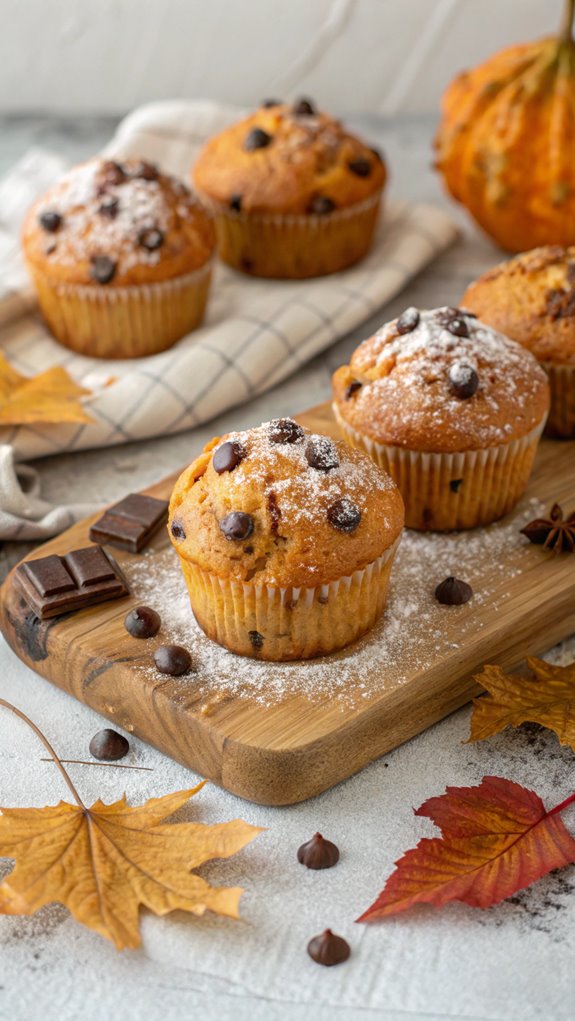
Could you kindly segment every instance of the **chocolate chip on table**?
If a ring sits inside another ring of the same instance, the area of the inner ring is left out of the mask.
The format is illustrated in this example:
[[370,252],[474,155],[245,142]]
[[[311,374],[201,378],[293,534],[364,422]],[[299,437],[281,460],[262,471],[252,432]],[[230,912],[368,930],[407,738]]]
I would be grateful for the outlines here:
[[272,98],[268,98],[263,100],[261,104],[262,108],[271,108],[282,104],[282,100]]
[[339,859],[339,850],[335,844],[330,841],[325,839],[318,831],[311,839],[299,847],[297,853],[297,858],[300,863],[313,870],[320,870],[332,867],[336,865]]
[[247,455],[245,447],[238,441],[226,441],[215,450],[212,461],[214,470],[219,474],[233,471]]
[[256,630],[250,630],[248,633],[248,637],[251,644],[253,648],[258,649],[262,649],[264,642],[264,637],[261,633]]
[[106,256],[96,256],[91,259],[91,266],[90,273],[93,280],[101,284],[107,284],[114,278],[117,267],[117,263]]
[[362,387],[362,383],[357,380],[352,380],[345,389],[344,394],[345,399],[348,400]]
[[151,181],[157,180],[159,176],[159,168],[153,163],[142,159],[130,173],[130,177]]
[[268,146],[272,141],[272,136],[268,134],[265,130],[256,127],[249,132],[244,141],[244,150],[249,151],[254,151]]
[[300,98],[293,106],[292,111],[295,116],[314,116],[316,112],[315,106],[311,100],[307,98]]
[[327,518],[330,525],[335,529],[342,532],[349,533],[354,532],[359,525],[361,518],[361,510],[349,498],[344,497],[331,505],[327,511]]
[[137,606],[130,611],[126,617],[124,623],[126,629],[132,637],[140,639],[147,639],[155,636],[161,628],[161,616],[153,609],[146,606]]
[[398,318],[396,324],[397,332],[402,335],[412,332],[418,325],[420,320],[420,314],[418,309],[414,307],[408,307]]
[[335,203],[330,197],[319,195],[317,195],[312,197],[308,206],[307,212],[311,214],[320,215],[326,215],[332,212],[336,207]]
[[330,929],[326,929],[322,934],[315,937],[308,943],[307,950],[308,954],[315,962],[324,966],[333,966],[344,962],[349,958],[351,951],[349,945],[343,938],[336,935]]
[[369,176],[371,172],[371,165],[370,161],[364,158],[358,158],[348,162],[347,166],[351,172],[360,177],[365,178]]
[[102,202],[98,208],[97,213],[110,219],[115,219],[119,210],[119,201],[117,197],[109,197]]
[[479,376],[473,367],[463,362],[457,362],[450,366],[448,377],[449,388],[452,394],[459,399],[467,399],[471,397],[476,393],[479,383]]
[[249,514],[239,511],[234,511],[227,514],[220,523],[220,528],[226,539],[234,541],[243,541],[251,535],[254,529],[254,523],[253,519]]
[[184,528],[182,524],[177,521],[173,521],[170,530],[173,537],[179,540],[186,538],[186,533]]
[[449,482],[450,490],[454,493],[458,492],[463,482],[462,478],[458,479],[454,479]]
[[276,444],[290,444],[302,441],[305,436],[305,432],[303,428],[291,418],[274,419],[269,425],[268,432],[268,437],[270,442]]
[[44,230],[50,233],[56,232],[60,227],[63,221],[63,217],[56,211],[47,210],[41,213],[38,218],[41,226]]
[[336,447],[332,440],[324,436],[314,435],[308,440],[305,453],[308,464],[317,470],[326,472],[339,467],[339,459]]
[[171,644],[170,645],[160,646],[154,653],[154,662],[156,667],[159,672],[172,676],[180,676],[189,671],[191,667],[191,656],[187,649],[179,645]]
[[464,581],[453,576],[448,576],[435,588],[435,597],[441,604],[448,605],[462,605],[468,602],[473,596],[473,590],[469,584]]
[[141,230],[138,236],[138,244],[149,251],[154,251],[161,247],[164,242],[164,233],[158,228],[152,227]]
[[90,742],[89,749],[90,754],[95,758],[101,760],[116,761],[124,757],[128,754],[130,746],[128,741],[124,736],[109,728],[106,728],[96,733]]
[[230,196],[229,203],[229,208],[237,212],[241,212],[242,198],[241,194],[234,194]]

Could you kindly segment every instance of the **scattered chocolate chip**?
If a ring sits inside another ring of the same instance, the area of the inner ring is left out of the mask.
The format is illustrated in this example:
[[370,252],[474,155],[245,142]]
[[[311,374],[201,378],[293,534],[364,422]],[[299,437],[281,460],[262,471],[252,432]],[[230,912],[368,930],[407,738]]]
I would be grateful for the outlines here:
[[153,227],[141,230],[138,235],[138,242],[141,247],[143,247],[149,251],[154,251],[161,247],[164,242],[164,234],[160,229]]
[[281,100],[270,98],[272,99],[264,99],[261,104],[263,108],[271,108],[282,104]]
[[339,859],[339,850],[335,844],[325,839],[318,831],[311,839],[299,847],[297,853],[297,857],[298,861],[309,869],[318,870],[330,868],[336,865]]
[[310,201],[307,211],[312,214],[319,215],[326,215],[332,212],[336,208],[335,203],[332,199],[326,196],[316,195]]
[[458,479],[454,479],[449,482],[450,488],[453,493],[457,493],[459,490],[463,482],[462,478]]
[[264,637],[261,633],[256,630],[250,630],[248,633],[248,637],[251,644],[253,648],[258,649],[262,649],[264,642]]
[[247,455],[245,447],[238,441],[226,441],[217,448],[213,456],[212,463],[215,471],[219,474],[233,471]]
[[280,444],[290,444],[302,441],[306,435],[304,429],[291,418],[281,418],[270,422],[268,432],[268,437],[271,443]]
[[115,161],[109,160],[104,162],[100,170],[99,176],[104,180],[106,184],[116,185],[125,182],[127,178],[127,175],[123,166]]
[[41,226],[46,232],[54,233],[59,229],[63,221],[63,217],[58,212],[49,210],[41,213],[38,218]]
[[124,621],[125,628],[132,637],[140,639],[147,639],[155,636],[161,628],[161,616],[153,609],[146,606],[137,606],[129,612]]
[[351,172],[360,177],[365,178],[369,176],[371,172],[371,165],[370,161],[364,158],[358,158],[348,162],[347,166]]
[[307,950],[309,955],[315,962],[324,966],[333,966],[343,962],[349,958],[351,952],[349,945],[343,938],[336,935],[328,928],[322,934],[315,937],[308,943]]
[[357,380],[352,380],[347,386],[344,393],[345,399],[348,400],[362,387],[362,383]]
[[451,333],[456,336],[463,337],[469,337],[469,328],[464,318],[458,316],[448,320],[445,324],[445,328]]
[[92,756],[99,760],[116,761],[124,757],[128,754],[130,746],[128,741],[124,736],[109,728],[106,728],[96,733],[89,743],[89,751]]
[[449,576],[440,583],[438,585],[435,590],[435,597],[441,604],[448,605],[462,605],[469,601],[473,595],[473,590],[469,584],[453,576]]
[[244,141],[244,150],[249,151],[254,151],[268,146],[272,141],[272,136],[268,134],[265,130],[256,127],[249,132]]
[[315,106],[312,101],[306,98],[301,98],[292,106],[292,111],[295,116],[314,116],[316,112]]
[[157,166],[149,161],[141,160],[131,172],[130,176],[134,178],[145,179],[143,180],[152,181],[157,180],[159,176],[159,170]]
[[110,219],[115,219],[119,210],[119,201],[117,197],[108,197],[102,202],[98,208],[97,213]]
[[178,540],[182,540],[186,538],[186,534],[185,530],[183,526],[180,522],[173,521],[170,530],[173,537]]
[[331,505],[327,511],[327,518],[330,525],[336,530],[347,533],[351,533],[355,531],[359,525],[361,518],[361,512],[357,506],[347,497],[343,497]]
[[396,328],[399,334],[403,335],[413,331],[418,326],[420,319],[420,314],[418,309],[414,307],[408,307],[398,318],[396,324]]
[[189,671],[191,667],[191,656],[187,649],[178,645],[172,644],[159,647],[154,654],[154,662],[159,672],[172,676],[179,676]]
[[247,539],[253,533],[254,527],[254,523],[253,519],[249,514],[239,511],[234,511],[227,514],[220,523],[220,529],[227,540],[240,541]]
[[471,397],[476,393],[479,383],[479,378],[477,373],[473,367],[465,363],[457,362],[450,366],[448,374],[448,379],[449,387],[453,395],[460,399],[467,399]]
[[328,471],[339,467],[339,459],[336,447],[332,440],[324,436],[314,435],[309,438],[305,451],[307,462],[311,467],[321,471]]
[[117,263],[106,256],[96,256],[91,259],[91,268],[90,272],[93,280],[101,284],[107,284],[114,278],[117,267]]
[[235,194],[230,196],[229,203],[229,208],[237,212],[241,211],[242,200],[242,196],[239,194]]

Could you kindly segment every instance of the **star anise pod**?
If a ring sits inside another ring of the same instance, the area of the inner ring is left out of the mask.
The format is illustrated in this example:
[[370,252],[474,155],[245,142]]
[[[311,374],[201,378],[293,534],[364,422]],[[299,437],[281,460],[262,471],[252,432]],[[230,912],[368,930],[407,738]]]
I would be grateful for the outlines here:
[[556,503],[552,506],[549,518],[538,518],[527,524],[521,531],[532,543],[542,545],[544,549],[560,552],[575,552],[575,510],[564,517],[561,506]]

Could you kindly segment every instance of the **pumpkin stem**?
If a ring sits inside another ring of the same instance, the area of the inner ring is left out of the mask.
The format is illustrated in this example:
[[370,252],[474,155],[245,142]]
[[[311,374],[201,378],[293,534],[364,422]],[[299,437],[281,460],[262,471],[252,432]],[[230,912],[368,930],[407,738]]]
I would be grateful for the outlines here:
[[575,0],[566,0],[566,4],[563,22],[561,27],[560,34],[561,39],[568,42],[573,41],[573,23],[575,16]]

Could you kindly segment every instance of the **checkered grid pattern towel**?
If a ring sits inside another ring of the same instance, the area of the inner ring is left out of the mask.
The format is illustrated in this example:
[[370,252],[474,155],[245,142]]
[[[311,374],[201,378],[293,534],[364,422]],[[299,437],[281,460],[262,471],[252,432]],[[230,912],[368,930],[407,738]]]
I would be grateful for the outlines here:
[[[58,177],[64,167],[55,155],[32,149],[0,183],[0,347],[12,364],[24,374],[34,374],[56,363],[65,366],[72,376],[94,391],[87,404],[94,424],[7,428],[0,429],[0,442],[11,449],[1,465],[61,452],[112,445],[192,428],[272,387],[355,327],[404,287],[409,280],[453,241],[457,230],[443,211],[428,205],[396,205],[387,210],[371,254],[357,266],[335,276],[302,282],[262,281],[242,276],[218,264],[205,325],[168,351],[146,359],[109,363],[82,357],[58,345],[35,314],[33,297],[19,256],[18,227],[29,203]],[[108,156],[136,155],[153,160],[184,179],[205,138],[237,119],[238,111],[208,102],[164,102],[143,107],[124,119],[106,150]],[[53,516],[43,525],[33,510],[19,525],[6,512],[8,503],[15,505],[14,494],[5,496],[18,477],[12,468],[0,478],[0,538],[30,537],[30,517],[35,520],[34,538],[55,532]]]

